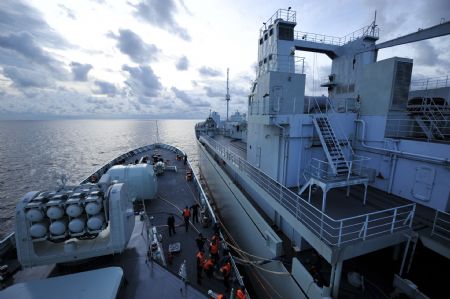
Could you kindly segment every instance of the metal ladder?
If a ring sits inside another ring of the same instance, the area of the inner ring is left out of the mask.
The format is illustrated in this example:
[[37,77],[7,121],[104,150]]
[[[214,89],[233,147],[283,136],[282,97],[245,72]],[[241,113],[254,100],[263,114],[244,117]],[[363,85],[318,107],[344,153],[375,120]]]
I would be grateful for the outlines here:
[[427,138],[433,137],[433,139],[442,139],[440,140],[446,139],[444,135],[441,131],[440,127],[446,123],[446,119],[444,115],[439,107],[432,98],[423,100],[422,109],[422,120],[427,124],[429,134],[427,134]]
[[337,139],[333,129],[329,121],[327,116],[322,114],[322,115],[313,117],[313,122],[326,155],[329,163],[331,165],[333,173],[338,176],[346,175],[350,172],[349,164],[344,155],[341,145]]

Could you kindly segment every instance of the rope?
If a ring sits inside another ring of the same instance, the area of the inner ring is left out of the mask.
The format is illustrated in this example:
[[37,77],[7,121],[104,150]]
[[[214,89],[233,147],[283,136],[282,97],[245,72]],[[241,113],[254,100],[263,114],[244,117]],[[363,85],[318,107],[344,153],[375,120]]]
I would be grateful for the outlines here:
[[280,275],[290,275],[290,273],[285,271],[281,272],[282,271],[275,271],[263,268],[257,265],[252,262],[249,262],[243,259],[234,256],[232,257],[248,265],[254,266],[254,267],[259,269],[260,270],[273,274]]
[[[265,286],[266,285],[271,288],[273,292],[277,294],[278,298],[282,298],[282,297],[273,286],[269,283],[267,281],[264,277],[260,276],[256,271],[255,276],[256,280],[257,279],[260,286],[264,289],[265,293],[271,295]],[[221,224],[221,226],[225,231],[225,232],[230,240],[235,244],[237,244],[237,243],[233,238],[232,236],[226,228],[222,221],[217,217],[217,221]],[[248,258],[245,258],[245,257],[242,253],[238,251],[237,253],[243,258],[247,260],[248,262]],[[230,243],[228,242],[227,242],[224,240],[228,245]],[[262,279],[263,281],[260,280]]]
[[[182,213],[182,210],[177,207],[176,205],[169,201],[165,199],[160,195],[157,197],[162,200],[171,205],[181,213]],[[201,233],[200,232],[190,220],[189,219],[189,223],[194,229],[197,233]]]

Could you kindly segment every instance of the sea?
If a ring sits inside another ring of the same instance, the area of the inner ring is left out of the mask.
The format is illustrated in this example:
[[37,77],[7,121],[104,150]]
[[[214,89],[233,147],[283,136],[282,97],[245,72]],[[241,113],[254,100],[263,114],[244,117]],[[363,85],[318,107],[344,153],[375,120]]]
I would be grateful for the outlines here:
[[194,128],[198,120],[34,120],[30,121],[0,121],[0,240],[14,230],[14,211],[17,201],[29,191],[40,191],[54,189],[57,185],[57,180],[64,176],[68,179],[68,184],[78,184],[87,177],[105,164],[122,154],[136,148],[157,142],[169,144],[180,148],[187,154],[194,171],[198,171],[198,156]]

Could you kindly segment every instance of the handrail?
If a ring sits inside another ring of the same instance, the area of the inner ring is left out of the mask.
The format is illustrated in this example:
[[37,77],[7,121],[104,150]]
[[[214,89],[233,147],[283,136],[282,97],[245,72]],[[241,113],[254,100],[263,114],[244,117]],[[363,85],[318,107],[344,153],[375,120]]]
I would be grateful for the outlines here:
[[379,31],[378,27],[374,27],[373,25],[369,25],[361,28],[353,32],[342,37],[332,36],[327,35],[308,32],[299,31],[295,31],[295,39],[321,43],[333,45],[340,46],[344,45],[357,39],[362,37],[369,36],[376,38],[379,36]]
[[421,79],[411,81],[410,87],[410,91],[419,90],[425,90],[445,87],[450,86],[450,76],[448,75],[446,76],[435,77],[431,78]]
[[263,23],[264,25],[260,28],[260,32],[262,33],[269,28],[270,28],[270,26],[274,24],[276,20],[280,19],[284,21],[291,22],[295,23],[296,21],[296,11],[295,11],[288,9],[278,9],[267,21]]
[[448,241],[450,241],[450,213],[447,213],[442,211],[436,210],[432,229],[431,234],[431,236],[435,235],[440,237]]
[[[370,237],[377,236],[381,234],[391,234],[397,231],[411,227],[415,211],[415,203],[369,213],[336,220],[320,210],[313,205],[278,182],[259,169],[255,167],[224,146],[207,136],[201,136],[200,141],[206,146],[210,148],[217,154],[227,161],[252,180],[270,196],[274,199],[293,216],[327,244],[331,246],[340,246],[346,243],[364,240]],[[361,230],[363,235],[358,235]]]
[[[350,151],[350,153],[349,154],[353,157],[347,157],[346,162],[347,168],[348,166],[349,171],[348,175],[351,175],[350,174],[352,163],[350,162],[355,154],[350,144],[350,142],[346,134],[343,134],[343,131],[338,121],[334,122],[338,125],[338,129],[340,137],[344,136],[344,138],[346,142],[347,147]],[[318,102],[317,101],[316,97],[312,97],[312,98],[321,117],[328,118],[328,116],[332,116],[333,114],[328,113],[324,114]],[[334,109],[334,108],[329,98],[325,98],[326,103],[326,107],[330,106],[332,112],[337,113]],[[333,131],[335,131],[334,129],[333,127]],[[335,137],[338,138],[338,136]],[[311,99],[310,97],[309,100]],[[331,127],[331,122],[330,125]]]

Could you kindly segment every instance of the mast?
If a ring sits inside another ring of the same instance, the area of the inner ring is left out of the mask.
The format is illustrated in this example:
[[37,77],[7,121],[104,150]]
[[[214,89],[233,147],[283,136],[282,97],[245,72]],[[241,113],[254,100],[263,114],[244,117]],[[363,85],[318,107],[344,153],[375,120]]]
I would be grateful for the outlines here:
[[229,118],[229,103],[230,99],[229,88],[229,68],[227,68],[227,88],[226,86],[227,90],[226,97],[225,99],[227,104],[227,117],[226,119],[228,122]]

